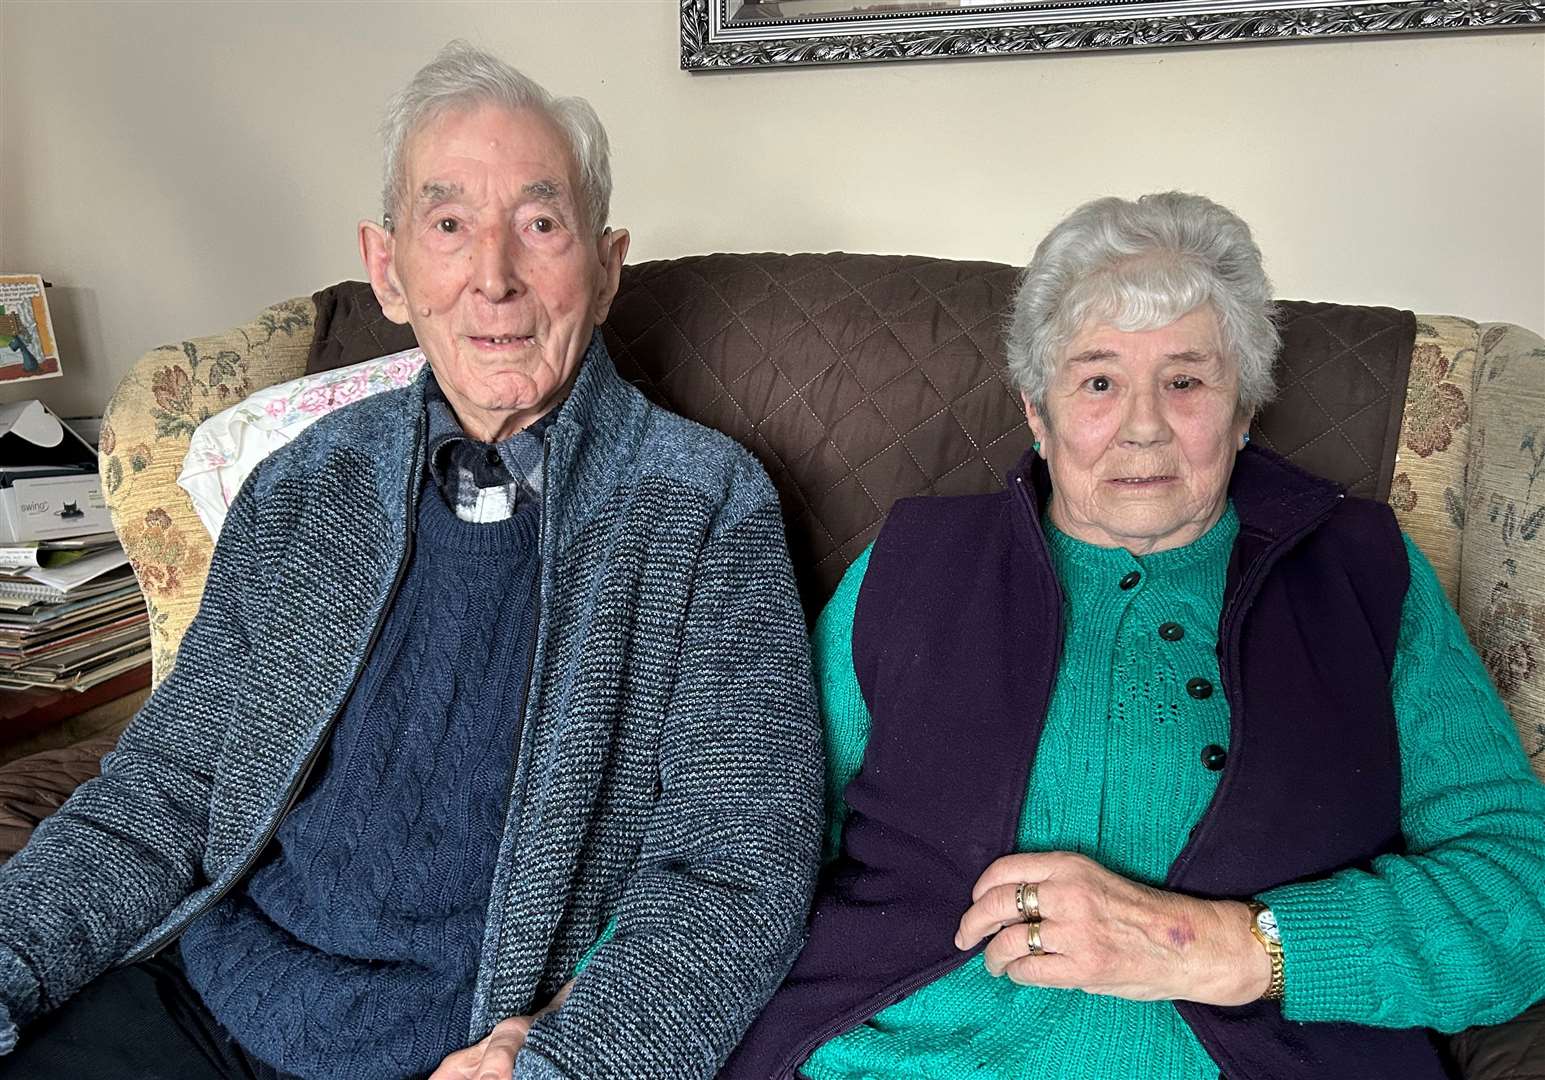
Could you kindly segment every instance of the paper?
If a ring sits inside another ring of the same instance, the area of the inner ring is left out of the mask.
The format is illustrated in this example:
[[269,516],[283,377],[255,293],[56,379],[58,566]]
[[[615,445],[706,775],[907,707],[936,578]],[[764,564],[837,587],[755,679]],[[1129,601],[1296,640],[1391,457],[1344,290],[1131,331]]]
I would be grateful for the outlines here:
[[95,533],[76,537],[44,541],[34,541],[0,545],[0,571],[46,567],[57,567],[93,554],[98,549],[119,544],[115,533]]
[[63,592],[67,592],[128,563],[128,555],[120,548],[90,555],[57,568],[35,568],[25,572],[25,577]]
[[10,545],[0,545],[0,570],[31,569],[40,565],[40,558],[38,542]]
[[0,438],[10,433],[35,445],[46,448],[58,447],[64,440],[64,427],[61,421],[38,400],[30,400],[0,406]]
[[62,368],[46,299],[43,278],[36,274],[0,274],[0,384],[61,376]]

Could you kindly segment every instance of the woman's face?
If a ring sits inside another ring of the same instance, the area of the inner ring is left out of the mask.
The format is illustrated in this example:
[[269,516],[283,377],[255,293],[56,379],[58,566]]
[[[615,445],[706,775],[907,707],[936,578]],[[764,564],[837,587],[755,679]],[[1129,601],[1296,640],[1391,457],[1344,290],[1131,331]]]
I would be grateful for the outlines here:
[[1224,356],[1217,318],[1205,304],[1160,330],[1124,331],[1105,325],[1087,325],[1069,342],[1048,390],[1043,412],[1026,400],[1027,417],[1050,469],[1053,487],[1050,512],[1053,523],[1066,534],[1099,546],[1124,548],[1139,555],[1186,545],[1204,534],[1223,514],[1233,462],[1250,420],[1238,410],[1238,373],[1235,361]]

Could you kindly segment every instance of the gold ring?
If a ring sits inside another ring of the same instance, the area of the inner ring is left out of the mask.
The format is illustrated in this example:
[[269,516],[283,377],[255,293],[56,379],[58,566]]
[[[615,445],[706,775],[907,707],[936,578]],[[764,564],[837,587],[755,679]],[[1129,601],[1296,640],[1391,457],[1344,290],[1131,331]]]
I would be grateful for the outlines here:
[[1016,891],[1015,902],[1017,911],[1022,921],[1027,922],[1035,922],[1041,918],[1038,897],[1038,883],[1030,883],[1026,882],[1019,885]]
[[1029,956],[1038,956],[1046,954],[1041,939],[1041,924],[1038,920],[1028,923],[1027,943]]

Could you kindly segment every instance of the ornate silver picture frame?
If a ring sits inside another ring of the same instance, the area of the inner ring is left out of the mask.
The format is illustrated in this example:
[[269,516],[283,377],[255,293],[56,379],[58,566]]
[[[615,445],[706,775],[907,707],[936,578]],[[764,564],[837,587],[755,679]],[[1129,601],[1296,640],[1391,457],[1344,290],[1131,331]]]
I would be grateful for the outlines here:
[[693,71],[894,60],[1014,55],[1421,32],[1545,26],[1545,3],[1538,0],[1397,0],[1375,3],[1322,0],[1069,0],[1030,2],[991,2],[987,0],[681,0],[681,68]]

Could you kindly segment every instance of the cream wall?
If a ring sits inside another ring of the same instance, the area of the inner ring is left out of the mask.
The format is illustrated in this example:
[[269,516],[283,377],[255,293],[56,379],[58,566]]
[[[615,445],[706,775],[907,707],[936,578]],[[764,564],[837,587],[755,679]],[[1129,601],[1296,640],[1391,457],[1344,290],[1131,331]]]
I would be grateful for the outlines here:
[[1545,327],[1545,35],[1535,31],[696,75],[679,71],[675,0],[565,0],[483,3],[0,3],[0,271],[42,271],[50,280],[67,377],[0,392],[0,400],[40,395],[65,414],[99,411],[121,371],[147,347],[244,321],[267,303],[358,274],[355,220],[378,209],[376,122],[383,99],[446,39],[460,35],[500,53],[555,89],[589,96],[612,131],[617,188],[613,219],[634,231],[633,261],[713,250],[832,250],[910,252],[1019,262],[1057,217],[1090,196],[1177,187],[1206,192],[1239,210],[1255,226],[1280,295],[1395,305]]

